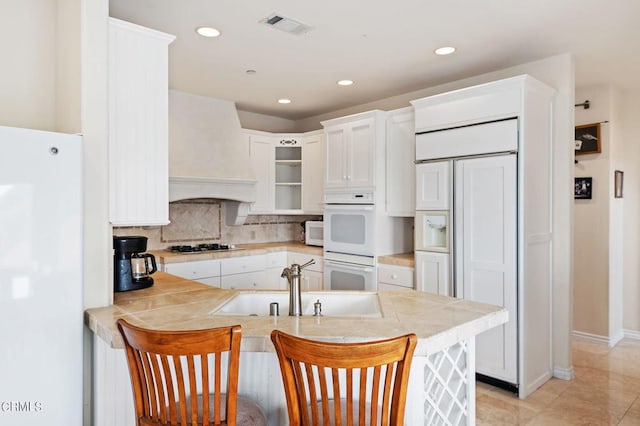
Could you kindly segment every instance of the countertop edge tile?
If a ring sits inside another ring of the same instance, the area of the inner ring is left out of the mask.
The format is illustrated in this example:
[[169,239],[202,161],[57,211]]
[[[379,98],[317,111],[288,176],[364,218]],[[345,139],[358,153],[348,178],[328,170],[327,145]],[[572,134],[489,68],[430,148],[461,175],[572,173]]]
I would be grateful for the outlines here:
[[[273,352],[270,337],[271,330],[276,329],[306,337],[327,340],[349,342],[383,339],[409,333],[416,333],[420,342],[415,354],[426,356],[506,322],[509,316],[505,308],[419,292],[383,292],[377,293],[384,317],[380,318],[320,317],[263,317],[214,315],[215,310],[239,291],[218,289],[209,287],[210,291],[203,291],[207,286],[185,279],[176,280],[174,276],[159,271],[154,276],[154,287],[129,292],[121,305],[117,301],[111,306],[88,309],[85,313],[85,324],[101,339],[115,349],[124,347],[114,322],[120,317],[144,327],[162,329],[189,329],[218,327],[239,324],[243,327],[243,342],[241,350],[247,352]],[[184,286],[183,291],[176,291],[176,286]],[[211,298],[201,297],[210,293]]]

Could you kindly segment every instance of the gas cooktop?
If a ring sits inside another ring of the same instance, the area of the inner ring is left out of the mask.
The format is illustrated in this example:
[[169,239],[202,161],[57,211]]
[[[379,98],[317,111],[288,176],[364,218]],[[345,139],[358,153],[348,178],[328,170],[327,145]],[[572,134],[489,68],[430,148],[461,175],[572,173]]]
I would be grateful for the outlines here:
[[208,252],[219,251],[242,250],[241,248],[237,248],[234,244],[222,244],[214,243],[212,244],[184,245],[180,245],[170,246],[167,250],[171,252],[178,253],[188,254]]

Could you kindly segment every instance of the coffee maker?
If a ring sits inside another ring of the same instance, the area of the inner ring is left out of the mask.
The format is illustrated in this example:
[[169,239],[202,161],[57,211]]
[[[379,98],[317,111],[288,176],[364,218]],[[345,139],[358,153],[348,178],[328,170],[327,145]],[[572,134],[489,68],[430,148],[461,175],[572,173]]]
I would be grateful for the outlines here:
[[147,245],[147,237],[139,236],[124,236],[126,237],[113,236],[114,260],[114,292],[120,292],[141,289],[149,287],[153,285],[153,279],[149,276],[157,271],[155,257],[151,254],[145,253]]

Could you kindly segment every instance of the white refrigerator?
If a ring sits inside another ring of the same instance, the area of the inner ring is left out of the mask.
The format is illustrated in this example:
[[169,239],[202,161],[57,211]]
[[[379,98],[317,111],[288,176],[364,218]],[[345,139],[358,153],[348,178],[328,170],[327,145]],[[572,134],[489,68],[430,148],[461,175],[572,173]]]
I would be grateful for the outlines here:
[[43,424],[73,426],[82,424],[83,320],[82,275],[82,160],[80,136],[17,128],[0,127],[0,425],[32,426]]

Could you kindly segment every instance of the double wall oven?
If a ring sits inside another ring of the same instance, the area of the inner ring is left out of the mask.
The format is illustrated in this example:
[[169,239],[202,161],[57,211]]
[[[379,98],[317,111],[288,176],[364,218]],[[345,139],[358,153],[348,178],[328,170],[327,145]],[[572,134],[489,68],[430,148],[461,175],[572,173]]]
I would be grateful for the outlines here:
[[327,194],[325,199],[324,220],[324,290],[360,290],[377,291],[375,254],[376,250],[376,214],[372,193],[362,193],[360,194]]

